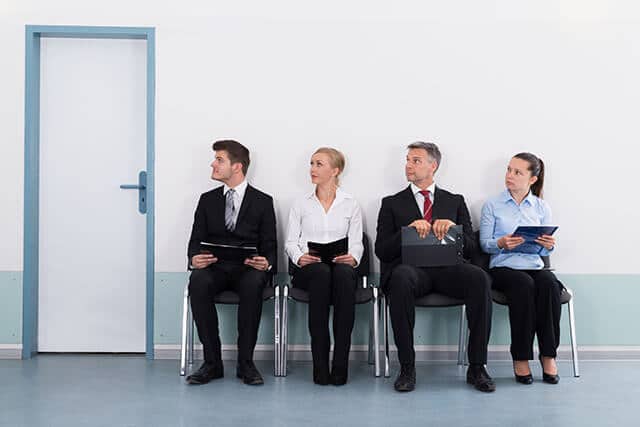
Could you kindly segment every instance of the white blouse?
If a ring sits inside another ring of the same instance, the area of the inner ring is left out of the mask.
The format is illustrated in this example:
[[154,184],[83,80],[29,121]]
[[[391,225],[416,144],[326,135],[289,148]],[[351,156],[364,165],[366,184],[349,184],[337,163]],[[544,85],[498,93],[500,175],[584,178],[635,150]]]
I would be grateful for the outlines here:
[[295,201],[290,213],[285,245],[285,251],[288,257],[297,264],[301,256],[308,251],[307,241],[328,243],[348,236],[349,252],[359,264],[363,253],[362,236],[363,230],[361,209],[357,202],[352,196],[338,188],[336,193],[336,197],[327,213],[314,192]]

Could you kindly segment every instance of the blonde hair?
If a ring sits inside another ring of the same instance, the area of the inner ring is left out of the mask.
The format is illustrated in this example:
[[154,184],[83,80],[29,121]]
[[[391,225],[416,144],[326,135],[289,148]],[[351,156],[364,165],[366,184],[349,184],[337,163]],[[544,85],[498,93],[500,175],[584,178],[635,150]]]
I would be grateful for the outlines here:
[[329,157],[329,161],[332,168],[336,168],[339,170],[338,174],[335,178],[336,185],[339,185],[339,176],[343,171],[346,163],[344,155],[338,150],[333,148],[327,147],[319,147],[314,153],[314,155],[320,153],[325,154]]

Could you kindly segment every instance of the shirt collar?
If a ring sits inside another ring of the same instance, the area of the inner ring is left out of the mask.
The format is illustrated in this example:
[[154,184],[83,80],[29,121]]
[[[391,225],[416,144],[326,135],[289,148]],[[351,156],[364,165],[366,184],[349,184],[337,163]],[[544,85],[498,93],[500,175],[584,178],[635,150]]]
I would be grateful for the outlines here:
[[[414,196],[420,192],[422,190],[412,182],[410,185]],[[431,196],[433,197],[435,193],[435,189],[436,185],[435,180],[426,190],[430,191]]]
[[[502,194],[501,200],[505,202],[511,201],[515,204],[517,205],[517,203],[509,191],[510,190],[505,189]],[[534,205],[536,196],[530,191],[529,192],[522,202],[526,202],[530,205]]]
[[[339,187],[337,187],[336,192],[336,197],[333,203],[335,204],[335,203],[343,200],[352,198],[352,196],[348,193],[344,191]],[[307,198],[310,199],[317,199],[315,188],[308,194]]]
[[[240,199],[242,199],[246,190],[248,186],[248,183],[246,179],[239,184],[234,188],[233,188]],[[227,185],[228,184],[224,184],[223,191],[223,193],[226,197],[227,192],[232,188]]]

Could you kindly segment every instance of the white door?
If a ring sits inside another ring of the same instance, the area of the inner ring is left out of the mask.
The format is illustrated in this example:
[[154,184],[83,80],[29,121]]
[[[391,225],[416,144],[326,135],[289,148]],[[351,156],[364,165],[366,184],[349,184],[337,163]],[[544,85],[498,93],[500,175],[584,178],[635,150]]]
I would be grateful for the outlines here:
[[146,170],[146,40],[129,40],[44,38],[41,42],[40,169],[38,350],[42,352],[145,352],[145,280],[146,216],[138,212],[138,190],[120,190],[120,184],[137,184],[139,171]]

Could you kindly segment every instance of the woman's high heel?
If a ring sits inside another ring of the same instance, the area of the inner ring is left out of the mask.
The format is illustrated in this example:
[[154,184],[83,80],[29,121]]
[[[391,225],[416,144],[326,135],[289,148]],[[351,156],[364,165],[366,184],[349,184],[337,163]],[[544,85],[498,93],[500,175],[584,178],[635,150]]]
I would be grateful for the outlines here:
[[514,374],[516,382],[527,385],[529,385],[533,383],[533,377],[531,373],[530,373],[526,375],[518,375],[515,370],[515,361],[514,364]]
[[539,361],[540,361],[543,373],[543,381],[550,384],[558,384],[560,379],[559,375],[557,374],[554,375],[545,373],[544,370],[544,365],[542,359],[542,355],[539,356]]

